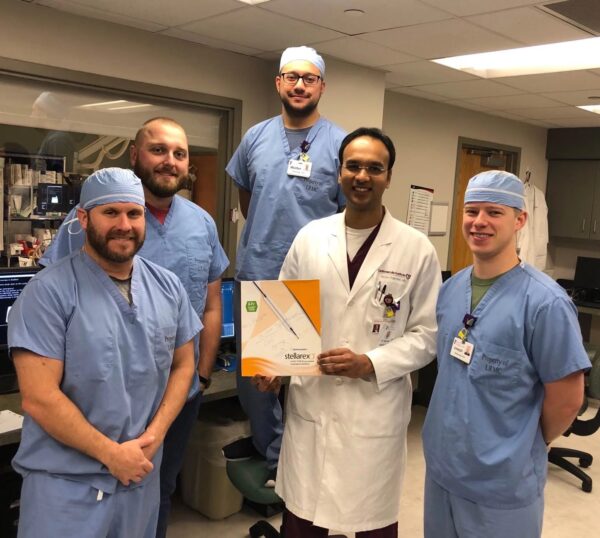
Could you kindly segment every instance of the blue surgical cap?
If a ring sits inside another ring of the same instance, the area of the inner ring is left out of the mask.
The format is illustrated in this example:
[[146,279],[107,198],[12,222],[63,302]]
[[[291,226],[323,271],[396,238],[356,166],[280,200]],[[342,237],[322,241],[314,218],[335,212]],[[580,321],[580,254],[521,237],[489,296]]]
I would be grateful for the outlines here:
[[284,66],[293,61],[306,61],[313,64],[319,69],[321,78],[324,78],[325,74],[325,63],[322,57],[318,54],[316,50],[310,47],[304,46],[297,47],[290,47],[284,50],[281,57],[279,70],[281,71]]
[[145,202],[143,189],[141,181],[131,170],[114,167],[99,170],[90,175],[82,185],[80,201],[79,206],[83,209],[88,210],[96,206],[112,203],[119,203],[126,202],[135,203],[144,206]]
[[477,202],[488,202],[512,207],[524,211],[525,205],[524,186],[520,179],[513,174],[503,171],[493,170],[483,172],[476,175],[470,179],[465,192],[464,203]]

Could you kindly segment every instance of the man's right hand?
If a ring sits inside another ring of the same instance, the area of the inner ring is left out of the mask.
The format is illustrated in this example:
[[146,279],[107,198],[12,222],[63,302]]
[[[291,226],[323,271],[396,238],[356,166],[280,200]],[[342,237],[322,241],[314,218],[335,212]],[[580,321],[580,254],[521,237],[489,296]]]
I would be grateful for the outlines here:
[[152,471],[154,466],[150,460],[145,457],[143,449],[150,445],[154,442],[154,436],[149,435],[118,444],[114,447],[105,463],[111,474],[119,480],[124,486],[128,486],[131,481],[138,483],[148,474]]

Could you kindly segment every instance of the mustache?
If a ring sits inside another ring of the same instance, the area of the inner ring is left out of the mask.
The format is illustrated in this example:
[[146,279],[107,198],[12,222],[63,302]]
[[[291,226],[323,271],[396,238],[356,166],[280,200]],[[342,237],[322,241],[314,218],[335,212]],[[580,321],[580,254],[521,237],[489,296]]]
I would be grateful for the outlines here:
[[106,237],[106,240],[115,239],[137,239],[137,234],[130,232],[119,232],[115,231],[113,232],[109,232]]

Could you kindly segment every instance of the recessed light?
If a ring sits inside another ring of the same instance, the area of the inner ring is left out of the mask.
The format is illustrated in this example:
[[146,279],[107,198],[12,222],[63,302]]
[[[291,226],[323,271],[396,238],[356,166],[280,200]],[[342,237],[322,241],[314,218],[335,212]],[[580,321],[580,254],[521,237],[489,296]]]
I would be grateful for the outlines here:
[[238,0],[239,2],[244,3],[250,5],[254,5],[267,2],[271,0]]
[[484,78],[491,78],[560,72],[600,68],[600,37],[572,41],[475,54],[433,60],[434,62]]
[[347,9],[343,11],[345,12],[344,13],[349,16],[356,17],[361,16],[365,14],[365,11],[360,9]]
[[592,112],[598,114],[600,114],[600,105],[588,105],[584,106],[578,106],[576,107],[590,112]]

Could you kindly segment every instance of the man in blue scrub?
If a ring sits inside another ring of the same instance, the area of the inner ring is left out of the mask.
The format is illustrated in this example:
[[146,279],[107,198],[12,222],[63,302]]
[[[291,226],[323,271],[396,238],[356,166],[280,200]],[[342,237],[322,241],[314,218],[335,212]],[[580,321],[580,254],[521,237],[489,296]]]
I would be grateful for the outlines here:
[[[198,375],[194,379],[186,404],[172,425],[165,439],[161,469],[161,503],[156,537],[162,538],[166,536],[171,496],[175,489],[177,476],[182,466],[186,446],[201,403],[202,393],[209,385],[212,371],[220,341],[221,319],[220,277],[228,265],[228,260],[219,242],[216,226],[210,215],[197,205],[176,194],[187,180],[189,172],[189,153],[187,137],[181,125],[168,118],[154,118],[146,122],[138,132],[130,151],[131,164],[143,184],[147,209],[146,222],[146,240],[138,255],[174,272],[180,279],[189,296],[194,309],[203,322],[205,328],[195,342],[194,351]],[[73,222],[70,214],[42,259],[41,264],[47,266],[80,247],[83,239],[78,222]]]
[[[281,56],[279,73],[275,78],[275,86],[282,103],[282,114],[257,124],[249,129],[226,168],[239,190],[240,206],[246,222],[238,245],[235,276],[237,281],[268,279],[277,279],[284,259],[298,230],[310,221],[337,213],[344,207],[345,200],[337,182],[337,173],[339,168],[338,149],[345,134],[343,130],[321,116],[318,111],[318,103],[325,89],[325,64],[323,58],[312,48],[302,46],[287,48]],[[250,383],[250,379],[238,376],[238,391],[241,403],[250,420],[254,446],[266,458],[270,473],[267,485],[273,487],[283,430],[281,406],[275,394],[258,392]]]
[[591,366],[583,346],[575,307],[562,288],[546,275],[519,260],[516,251],[516,234],[526,222],[524,186],[515,175],[501,171],[486,171],[471,178],[465,193],[462,233],[473,255],[473,265],[459,272],[442,286],[437,306],[438,335],[437,352],[439,371],[424,426],[423,439],[427,469],[425,491],[425,538],[505,538],[509,536],[533,538],[541,535],[543,515],[543,493],[547,470],[547,445],[569,428],[583,402],[583,371]]
[[83,184],[77,216],[86,236],[83,247],[32,278],[11,310],[8,322],[8,341],[18,376],[25,416],[21,444],[12,464],[23,476],[19,536],[23,538],[46,536],[154,537],[159,507],[159,472],[163,440],[170,425],[184,405],[194,374],[194,338],[203,327],[179,279],[172,273],[136,255],[145,237],[144,194],[141,182],[129,169],[109,168],[94,173]]

